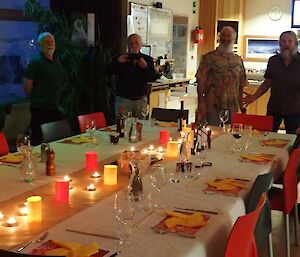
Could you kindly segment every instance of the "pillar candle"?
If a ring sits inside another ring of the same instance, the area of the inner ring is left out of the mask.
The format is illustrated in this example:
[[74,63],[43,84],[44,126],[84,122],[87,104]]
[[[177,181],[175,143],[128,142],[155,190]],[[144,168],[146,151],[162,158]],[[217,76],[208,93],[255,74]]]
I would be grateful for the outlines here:
[[167,157],[176,157],[174,158],[178,157],[178,142],[176,141],[169,141],[167,144],[167,148],[166,153]]
[[169,139],[169,131],[165,130],[161,130],[160,133],[160,144],[167,144],[167,143]]
[[86,170],[89,171],[93,171],[98,170],[98,153],[94,151],[88,151],[90,152],[86,152]]
[[27,215],[29,224],[30,223],[41,222],[42,220],[42,198],[39,196],[32,196],[27,198],[28,208],[28,213]]
[[59,201],[65,201],[63,202],[69,201],[69,181],[71,180],[64,178],[60,177],[56,179],[55,184],[55,191],[56,199]]
[[117,166],[115,165],[104,165],[104,184],[107,185],[116,185],[117,183]]

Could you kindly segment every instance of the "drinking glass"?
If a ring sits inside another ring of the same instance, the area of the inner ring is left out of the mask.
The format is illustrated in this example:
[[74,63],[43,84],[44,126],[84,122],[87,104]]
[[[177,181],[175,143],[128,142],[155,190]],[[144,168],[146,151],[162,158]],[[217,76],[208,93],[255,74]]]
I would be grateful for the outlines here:
[[252,142],[252,133],[253,127],[250,125],[244,125],[243,132],[243,146],[244,150],[248,150],[247,149],[250,145]]
[[28,151],[26,150],[31,150],[27,148],[32,148],[30,142],[30,137],[29,135],[25,135],[21,134],[17,136],[16,143],[16,147],[18,152],[23,153]]
[[86,123],[86,133],[87,133],[90,140],[89,145],[88,143],[88,147],[93,147],[95,145],[96,141],[96,121],[94,120],[87,120]]
[[223,131],[224,133],[225,131],[225,124],[229,119],[229,110],[227,109],[222,109],[219,113],[220,127],[222,127]]
[[141,115],[142,115],[144,120],[146,120],[146,118],[149,113],[149,105],[144,106],[141,110]]
[[116,220],[118,236],[119,236],[119,244],[122,245],[130,243],[128,242],[129,238],[132,233],[132,221],[134,214],[134,208],[133,208],[131,199],[128,193],[128,191],[124,190],[116,193],[114,199],[114,207]]
[[167,182],[166,177],[165,171],[165,167],[161,165],[153,165],[151,169],[151,173],[150,178],[151,185],[153,190],[152,193],[153,207],[156,208],[162,208],[165,206],[158,200],[160,199],[161,189],[166,183]]
[[241,147],[239,146],[240,138],[242,137],[243,129],[243,124],[239,123],[234,123],[232,126],[232,134],[233,136],[236,140],[236,148],[233,150],[240,151],[241,151]]

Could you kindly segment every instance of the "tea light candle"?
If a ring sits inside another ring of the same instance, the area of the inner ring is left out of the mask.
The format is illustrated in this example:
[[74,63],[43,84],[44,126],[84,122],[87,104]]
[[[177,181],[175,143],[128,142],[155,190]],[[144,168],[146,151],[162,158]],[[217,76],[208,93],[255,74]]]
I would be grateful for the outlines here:
[[0,220],[4,219],[5,216],[4,215],[1,211],[0,213]]
[[168,157],[176,157],[174,158],[178,157],[178,142],[176,141],[170,141],[167,143],[167,147],[166,154]]
[[65,202],[69,201],[69,185],[70,179],[68,178],[66,179],[67,176],[66,176],[62,178],[57,178],[55,182],[55,190],[56,200]]
[[95,172],[90,176],[93,178],[100,178],[101,176],[99,172]]
[[164,151],[163,146],[162,148],[161,146],[157,148],[157,152],[159,153],[163,153]]
[[12,227],[17,225],[17,222],[15,218],[13,217],[9,217],[6,221],[6,225],[10,227]]
[[96,189],[95,185],[93,184],[89,184],[86,188],[87,191],[95,191]]
[[115,165],[104,165],[104,184],[107,185],[116,185],[117,183],[117,166]]
[[72,181],[70,177],[67,175],[66,175],[63,177],[65,181],[67,181],[71,182]]
[[26,216],[28,213],[28,207],[25,206],[25,207],[20,208],[19,213],[21,216]]
[[173,141],[172,137],[169,137],[168,141]]
[[142,154],[148,154],[149,153],[148,149],[143,149]]
[[169,139],[169,131],[165,130],[161,130],[160,133],[160,144],[167,144],[167,143]]
[[88,151],[90,152],[86,152],[86,170],[89,171],[93,171],[98,170],[98,153],[94,151]]
[[135,147],[132,146],[130,149],[131,152],[134,152],[135,151]]
[[148,148],[149,151],[153,151],[154,150],[154,146],[152,145],[151,144]]
[[30,223],[37,223],[42,221],[42,198],[39,196],[32,196],[27,198],[28,208],[28,213],[27,215],[29,224]]

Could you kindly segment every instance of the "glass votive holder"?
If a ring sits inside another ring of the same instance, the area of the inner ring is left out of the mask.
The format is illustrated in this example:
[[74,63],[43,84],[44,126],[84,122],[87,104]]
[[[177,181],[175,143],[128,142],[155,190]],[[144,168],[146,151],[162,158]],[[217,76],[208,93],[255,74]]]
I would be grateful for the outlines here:
[[18,225],[18,224],[17,220],[13,217],[9,217],[5,222],[5,224],[4,225],[8,227],[14,227]]
[[95,191],[96,189],[95,185],[93,184],[89,184],[86,188],[87,191]]
[[119,140],[119,133],[115,132],[111,132],[113,133],[110,133],[110,142],[114,145],[118,144]]

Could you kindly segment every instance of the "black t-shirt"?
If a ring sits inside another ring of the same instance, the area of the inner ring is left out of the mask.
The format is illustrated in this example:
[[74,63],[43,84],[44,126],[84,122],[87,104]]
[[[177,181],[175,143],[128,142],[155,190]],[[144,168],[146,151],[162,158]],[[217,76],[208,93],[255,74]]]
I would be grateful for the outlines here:
[[[153,58],[147,55],[141,53],[139,54],[147,63],[147,67],[144,69],[140,68],[136,63],[136,60],[129,58],[129,61],[122,64],[118,62],[117,57],[110,66],[109,71],[112,74],[117,74],[117,84],[116,82],[117,95],[121,97],[130,99],[134,99],[145,96],[148,93],[147,82],[153,81],[158,77],[155,71],[154,66]],[[137,59],[136,56],[133,58]]]

